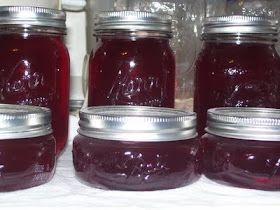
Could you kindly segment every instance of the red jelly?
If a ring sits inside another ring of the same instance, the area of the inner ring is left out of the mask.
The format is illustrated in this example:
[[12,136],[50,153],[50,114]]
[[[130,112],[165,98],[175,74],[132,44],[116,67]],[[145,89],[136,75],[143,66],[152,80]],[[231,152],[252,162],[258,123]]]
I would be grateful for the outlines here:
[[200,174],[200,154],[195,125],[195,114],[164,108],[117,106],[93,108],[84,109],[80,113],[80,124],[79,135],[74,139],[73,150],[73,160],[77,176],[83,181],[92,186],[106,189],[144,191],[168,189],[184,186],[193,182],[199,178]]
[[52,134],[50,112],[49,110],[31,106],[7,105],[1,104],[0,107],[0,137],[1,135],[0,144],[0,191],[10,191],[28,188],[43,184],[49,181],[52,177],[54,173],[56,157],[55,152],[55,139]]
[[57,142],[57,151],[59,152],[63,149],[67,139],[68,133],[68,103],[69,81],[69,59],[67,50],[63,42],[63,35],[65,32],[65,15],[63,12],[49,9],[30,7],[0,7],[0,42],[1,46],[0,51],[0,102],[10,104],[33,105],[47,107],[51,109],[53,118],[52,124]]
[[206,122],[206,115],[208,108],[223,107],[257,107],[280,108],[280,58],[276,51],[275,46],[277,39],[278,29],[276,21],[256,17],[238,16],[231,16],[227,17],[213,17],[206,20],[202,37],[204,41],[204,45],[197,59],[195,69],[195,82],[194,109],[197,114],[198,120],[198,133],[203,135]]
[[280,190],[280,137],[280,111],[275,109],[255,108],[218,108],[208,110],[208,126],[206,129],[208,134],[203,135],[202,140],[204,153],[203,160],[204,174],[209,178],[220,183],[246,188],[266,190]]
[[107,12],[99,14],[95,28],[95,33],[98,40],[98,45],[97,50],[92,53],[90,60],[88,90],[88,106],[113,105],[138,105],[145,106],[174,107],[175,83],[175,58],[169,43],[169,38],[171,38],[171,20],[169,16],[144,12],[122,11],[120,12]]

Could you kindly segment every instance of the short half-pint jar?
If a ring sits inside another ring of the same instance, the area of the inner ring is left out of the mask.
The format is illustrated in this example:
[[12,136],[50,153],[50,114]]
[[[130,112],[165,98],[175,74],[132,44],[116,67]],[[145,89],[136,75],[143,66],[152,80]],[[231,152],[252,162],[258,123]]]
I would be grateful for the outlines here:
[[280,190],[280,110],[276,109],[262,108],[237,108],[230,107],[226,108],[216,108],[208,110],[208,117],[206,130],[206,134],[202,136],[203,153],[203,160],[204,174],[209,178],[220,183],[246,188],[250,188],[264,190]]
[[91,186],[108,189],[118,190],[146,191],[168,189],[184,186],[193,182],[198,179],[200,174],[199,165],[200,153],[196,130],[196,117],[195,113],[186,112],[173,109],[165,108],[130,106],[103,106],[87,108],[80,111],[80,123],[79,133],[74,140],[73,151],[73,158],[76,175],[83,181]]
[[49,109],[40,107],[19,105],[0,104],[0,192],[7,191],[11,191],[33,187],[46,183],[51,179],[54,173],[56,160],[55,145],[55,139],[52,134],[51,121],[51,113]]

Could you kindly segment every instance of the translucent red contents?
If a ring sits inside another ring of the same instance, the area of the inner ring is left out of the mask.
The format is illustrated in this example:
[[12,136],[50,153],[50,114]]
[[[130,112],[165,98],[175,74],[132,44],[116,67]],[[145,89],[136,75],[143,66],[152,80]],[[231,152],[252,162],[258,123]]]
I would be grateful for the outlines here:
[[198,131],[200,135],[204,133],[204,129],[206,124],[206,113],[209,108],[220,107],[255,107],[280,108],[280,59],[273,45],[254,43],[243,43],[239,45],[232,43],[227,43],[207,42],[197,59],[195,70],[195,83],[194,106],[194,110],[197,114],[198,126]]
[[29,35],[25,37],[23,35],[11,34],[6,35],[0,35],[0,103],[30,105],[47,107],[51,109],[52,113],[52,124],[54,131],[54,135],[57,142],[57,151],[60,152],[64,147],[67,140],[68,132],[68,109],[69,87],[69,56],[61,37],[57,36],[39,35]]
[[55,153],[55,138],[51,135],[39,137],[34,138],[18,139],[0,140],[0,191],[10,191],[28,188],[40,185],[46,183],[53,177],[56,158]]
[[91,186],[116,190],[129,190],[142,191],[168,189],[183,186],[191,183],[198,179],[199,175],[199,162],[200,154],[198,150],[198,143],[196,139],[184,141],[148,143],[114,141],[93,139],[79,135],[74,139],[73,152],[73,160],[77,176]]
[[266,190],[280,190],[280,142],[260,141],[254,141],[244,140],[225,138],[207,134],[202,137],[204,154],[203,160],[204,174],[209,178],[221,183],[246,188]]
[[148,106],[167,107],[174,108],[175,82],[175,61],[173,53],[169,45],[169,39],[143,38],[139,38],[135,40],[129,39],[107,39],[102,39],[96,52],[91,55],[89,73],[88,106],[111,105],[137,105]]

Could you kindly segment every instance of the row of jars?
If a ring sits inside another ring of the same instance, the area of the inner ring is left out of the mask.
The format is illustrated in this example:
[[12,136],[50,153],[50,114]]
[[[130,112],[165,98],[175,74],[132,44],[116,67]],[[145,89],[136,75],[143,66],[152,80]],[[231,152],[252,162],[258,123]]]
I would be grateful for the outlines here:
[[[129,190],[144,191],[170,189],[184,186],[197,181],[202,173],[216,182],[246,188],[266,190],[280,190],[280,110],[265,108],[239,108],[233,107],[208,109],[208,121],[206,129],[207,133],[200,138],[196,131],[196,114],[175,109],[138,106],[100,106],[85,108],[80,111],[79,131],[73,142],[73,164],[78,178],[83,182],[93,187],[116,190]],[[48,182],[54,174],[56,161],[55,142],[51,125],[51,114],[50,109],[32,106],[0,104],[0,132],[1,136],[0,143],[1,166],[0,191],[10,191],[34,187]]]
[[[133,105],[167,107],[174,108],[175,92],[175,60],[172,50],[169,45],[169,40],[172,36],[172,18],[168,15],[145,12],[125,11],[118,12],[103,12],[96,17],[94,34],[98,41],[97,49],[93,50],[89,65],[88,94],[88,106],[119,105]],[[280,59],[274,46],[277,41],[278,29],[278,21],[260,17],[240,16],[228,16],[224,17],[210,17],[204,22],[202,37],[204,44],[195,66],[195,79],[194,110],[198,115],[198,134],[203,135],[206,119],[206,112],[208,108],[228,106],[246,106],[280,108],[280,97],[278,93],[280,88]],[[0,54],[0,80],[0,102],[4,103],[41,106],[51,108],[53,115],[53,121],[54,133],[57,140],[57,148],[58,152],[62,151],[67,140],[68,120],[69,76],[69,57],[63,42],[63,36],[66,32],[65,23],[65,15],[63,11],[32,7],[0,7],[0,41],[1,45]]]
[[[167,107],[174,108],[175,76],[175,61],[173,52],[169,45],[169,40],[172,36],[172,19],[169,15],[145,12],[125,11],[118,12],[104,12],[99,14],[95,20],[95,27],[94,34],[98,41],[97,49],[93,50],[89,65],[88,94],[88,106],[123,105]],[[261,107],[280,108],[279,89],[280,61],[274,45],[277,41],[278,29],[278,22],[274,20],[260,17],[242,16],[227,16],[225,17],[210,17],[204,22],[202,37],[204,44],[195,66],[195,85],[194,108],[198,118],[198,132],[199,136],[203,135],[206,124],[206,113],[209,108],[220,107]],[[61,11],[43,8],[29,7],[0,7],[0,67],[0,102],[8,104],[33,105],[50,108],[52,113],[52,125],[56,142],[56,154],[60,153],[63,149],[67,140],[68,126],[69,70],[69,57],[63,42],[63,36],[66,32],[65,23],[65,13]],[[121,126],[123,121],[118,121]]]

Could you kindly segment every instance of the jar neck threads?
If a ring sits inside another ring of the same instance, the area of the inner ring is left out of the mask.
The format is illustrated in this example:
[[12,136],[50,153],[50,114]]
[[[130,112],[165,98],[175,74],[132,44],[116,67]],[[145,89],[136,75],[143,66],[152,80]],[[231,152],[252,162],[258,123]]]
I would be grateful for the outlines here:
[[6,34],[10,34],[35,35],[54,35],[58,36],[62,35],[66,35],[66,29],[62,28],[49,27],[35,26],[29,27],[18,25],[10,25],[8,26],[4,25],[0,25],[0,33],[1,35]]
[[271,34],[203,34],[202,36],[202,40],[205,42],[209,42],[228,43],[234,43],[238,44],[247,43],[260,43],[264,44],[273,45],[277,43],[278,41],[278,33],[277,35]]
[[130,38],[134,39],[141,38],[159,38],[168,39],[172,38],[172,33],[168,33],[157,31],[123,31],[107,30],[103,30],[105,31],[101,31],[94,33],[94,36],[98,38],[103,37],[111,37],[115,39]]

